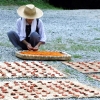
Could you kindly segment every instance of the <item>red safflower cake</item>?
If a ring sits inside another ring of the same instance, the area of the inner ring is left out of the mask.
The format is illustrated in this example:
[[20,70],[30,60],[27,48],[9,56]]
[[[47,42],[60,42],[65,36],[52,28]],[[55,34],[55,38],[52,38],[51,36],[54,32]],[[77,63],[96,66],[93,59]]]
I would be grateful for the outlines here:
[[20,51],[16,52],[16,56],[22,59],[27,59],[40,60],[70,60],[71,59],[71,55],[68,54],[63,52],[53,51],[34,51],[30,50],[32,51],[26,50],[22,50],[24,51]]

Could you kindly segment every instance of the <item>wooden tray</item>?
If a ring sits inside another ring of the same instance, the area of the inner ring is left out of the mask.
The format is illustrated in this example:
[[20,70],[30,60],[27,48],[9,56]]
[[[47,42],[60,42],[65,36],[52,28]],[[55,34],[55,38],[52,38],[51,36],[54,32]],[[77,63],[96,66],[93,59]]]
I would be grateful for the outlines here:
[[[50,55],[42,55],[34,54],[36,55],[32,54],[22,54],[23,52],[31,52],[27,50],[22,50],[24,51],[18,51],[15,53],[16,57],[23,59],[34,60],[70,60],[71,59],[71,55],[68,54],[64,52],[52,51],[45,51],[46,52],[48,52],[52,54]],[[55,56],[57,55],[53,56],[52,53],[54,52],[62,54],[61,56]],[[38,51],[39,52],[43,52],[43,51]],[[37,51],[33,51],[33,52],[37,52]],[[21,53],[21,52],[22,52],[22,53]]]

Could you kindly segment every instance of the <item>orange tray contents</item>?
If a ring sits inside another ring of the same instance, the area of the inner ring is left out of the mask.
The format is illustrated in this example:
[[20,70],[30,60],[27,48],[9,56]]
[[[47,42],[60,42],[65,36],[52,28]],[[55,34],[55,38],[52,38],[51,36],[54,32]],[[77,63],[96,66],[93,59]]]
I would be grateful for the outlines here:
[[59,52],[49,51],[24,51],[20,52],[21,54],[32,55],[36,55],[49,56],[64,56],[64,54]]

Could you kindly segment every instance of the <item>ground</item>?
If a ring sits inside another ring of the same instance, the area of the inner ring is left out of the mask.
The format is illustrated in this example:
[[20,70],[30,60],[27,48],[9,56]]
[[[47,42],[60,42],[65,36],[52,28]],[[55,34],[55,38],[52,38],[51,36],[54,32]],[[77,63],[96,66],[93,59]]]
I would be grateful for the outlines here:
[[[63,51],[68,53],[72,55],[71,60],[71,61],[75,62],[76,61],[99,61],[100,57],[100,15],[100,11],[99,9],[95,10],[89,10],[84,9],[80,10],[81,9],[75,10],[44,10],[43,8],[44,15],[41,19],[43,20],[46,34],[47,36],[47,40],[46,44],[40,47],[41,50],[46,50]],[[1,6],[0,9],[0,61],[4,62],[5,61],[23,61],[15,56],[15,54],[16,50],[10,42],[7,36],[7,32],[11,30],[16,30],[16,25],[15,25],[17,17],[18,19],[19,17],[16,12],[17,6],[15,7],[5,7]],[[100,82],[92,79],[86,76],[88,75],[84,74],[83,74],[79,72],[74,69],[63,64],[62,63],[61,61],[44,61],[42,62],[50,64],[52,65],[60,71],[61,71],[66,74],[68,73],[71,75],[67,78],[78,80],[78,81],[88,85],[94,86],[100,88]],[[70,98],[65,100],[99,100],[99,98],[84,98],[82,99]]]

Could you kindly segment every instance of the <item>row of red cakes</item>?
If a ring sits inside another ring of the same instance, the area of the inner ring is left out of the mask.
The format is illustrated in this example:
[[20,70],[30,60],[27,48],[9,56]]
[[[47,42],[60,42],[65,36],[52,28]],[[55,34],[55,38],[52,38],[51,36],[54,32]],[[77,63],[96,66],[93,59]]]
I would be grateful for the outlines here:
[[5,63],[1,62],[0,65],[0,78],[4,78],[3,77],[5,78],[10,77],[8,78],[17,77],[66,77],[66,75],[65,75],[61,72],[56,69],[50,65],[45,64],[41,62],[33,61],[35,62],[27,62],[23,61],[25,62],[3,62]]
[[89,73],[96,72],[100,72],[100,62],[65,62],[63,63],[69,66],[74,68],[83,73]]
[[[76,97],[80,98],[85,97],[96,97],[94,96],[100,97],[100,91],[98,89],[88,86],[87,86],[76,81],[64,80],[41,80],[35,81],[32,80],[28,81],[21,81],[5,82],[1,82],[0,87],[0,99],[5,99],[9,100],[12,98],[20,100],[18,99],[26,99],[24,98],[31,99],[44,99],[59,98]],[[10,98],[10,99],[8,99],[6,98]]]
[[90,77],[96,80],[100,81],[100,74],[96,73],[98,74],[93,74],[87,75]]

